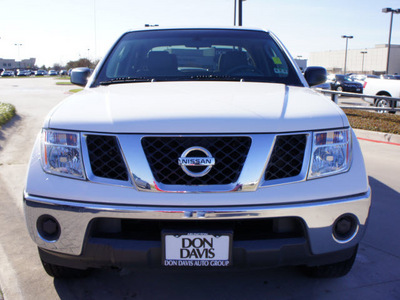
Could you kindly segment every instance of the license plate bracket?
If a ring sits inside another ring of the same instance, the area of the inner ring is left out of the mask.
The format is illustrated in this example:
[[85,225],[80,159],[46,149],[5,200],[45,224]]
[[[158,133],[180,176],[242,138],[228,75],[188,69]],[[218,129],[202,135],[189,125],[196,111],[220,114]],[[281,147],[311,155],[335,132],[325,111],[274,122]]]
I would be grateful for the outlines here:
[[204,231],[188,232],[165,230],[162,233],[162,265],[170,267],[227,267],[232,265],[232,231]]

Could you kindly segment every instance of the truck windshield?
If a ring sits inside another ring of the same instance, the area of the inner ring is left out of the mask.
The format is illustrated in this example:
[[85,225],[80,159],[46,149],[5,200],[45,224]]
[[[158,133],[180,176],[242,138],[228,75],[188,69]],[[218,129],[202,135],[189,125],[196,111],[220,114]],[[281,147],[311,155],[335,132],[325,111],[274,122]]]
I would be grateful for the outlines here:
[[151,30],[130,32],[124,35],[114,47],[102,66],[93,86],[132,82],[156,81],[209,80],[225,80],[230,81],[234,80],[281,83],[289,85],[303,86],[300,79],[293,66],[285,54],[267,32],[253,30],[193,29],[172,29],[168,30]]

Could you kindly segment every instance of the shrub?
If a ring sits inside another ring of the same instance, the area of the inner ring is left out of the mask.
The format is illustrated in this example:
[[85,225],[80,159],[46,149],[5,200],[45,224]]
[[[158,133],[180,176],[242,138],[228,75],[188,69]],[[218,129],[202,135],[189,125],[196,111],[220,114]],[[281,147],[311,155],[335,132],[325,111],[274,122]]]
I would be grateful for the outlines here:
[[16,112],[15,108],[13,105],[6,103],[1,103],[0,101],[0,127],[10,120],[15,114]]
[[396,134],[400,134],[400,115],[390,114],[386,113],[382,114],[374,112],[363,111],[361,110],[343,109],[347,116],[352,127],[357,129],[361,129]]

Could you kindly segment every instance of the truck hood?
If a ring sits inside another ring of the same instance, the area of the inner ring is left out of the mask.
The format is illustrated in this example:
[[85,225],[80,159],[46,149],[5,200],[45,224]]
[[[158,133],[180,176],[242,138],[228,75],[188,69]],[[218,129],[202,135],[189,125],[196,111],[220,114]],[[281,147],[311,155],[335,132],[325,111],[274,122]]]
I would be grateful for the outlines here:
[[348,122],[343,112],[329,99],[308,88],[296,87],[289,87],[282,84],[241,82],[189,82],[159,82],[119,84],[89,88],[64,100],[50,113],[44,125],[48,128],[82,131],[116,133],[244,133],[263,133],[301,131],[320,129],[338,128],[348,126]]

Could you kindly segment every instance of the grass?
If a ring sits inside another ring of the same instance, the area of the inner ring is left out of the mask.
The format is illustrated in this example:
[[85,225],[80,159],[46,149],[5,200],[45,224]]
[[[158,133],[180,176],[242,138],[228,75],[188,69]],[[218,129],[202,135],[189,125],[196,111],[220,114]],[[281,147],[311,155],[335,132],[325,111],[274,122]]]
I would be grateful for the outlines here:
[[69,81],[59,81],[61,82],[56,82],[56,85],[74,85]]
[[390,114],[386,113],[382,114],[374,112],[363,111],[359,110],[343,109],[347,116],[352,127],[358,129],[383,132],[385,133],[400,134],[400,115]]
[[6,103],[1,103],[0,101],[0,127],[6,123],[15,115],[16,111],[14,106],[10,104]]
[[79,92],[83,90],[83,88],[76,88],[78,89],[73,89],[69,90],[69,92],[74,93],[75,93]]

